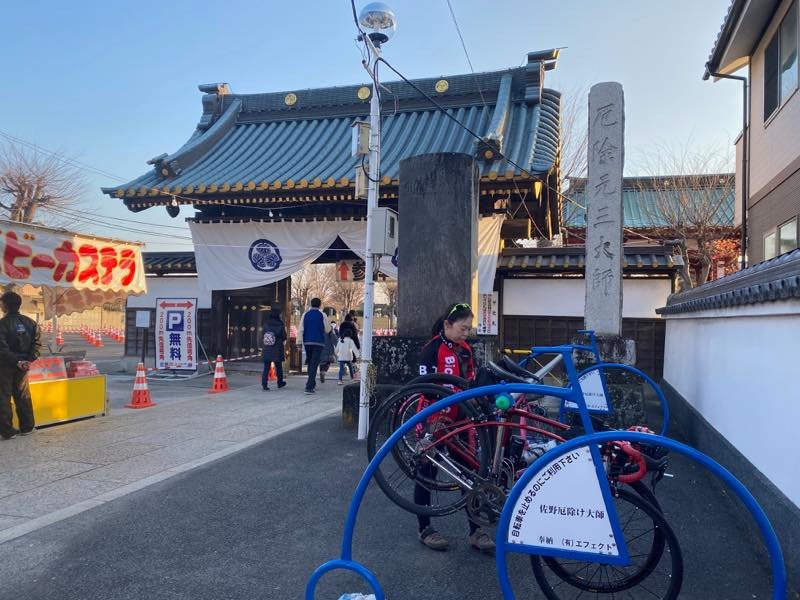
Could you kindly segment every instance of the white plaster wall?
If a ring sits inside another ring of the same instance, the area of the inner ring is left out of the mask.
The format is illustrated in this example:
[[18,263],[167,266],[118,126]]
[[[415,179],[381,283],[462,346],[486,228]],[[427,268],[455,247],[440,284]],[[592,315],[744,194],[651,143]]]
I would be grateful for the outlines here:
[[[525,315],[583,317],[584,313],[585,291],[585,278],[570,278],[554,279],[507,279],[503,281],[503,315]],[[659,318],[654,309],[665,306],[671,290],[671,285],[669,279],[642,279],[623,279],[623,317],[632,318]]]
[[665,352],[664,377],[701,415],[800,508],[800,479],[796,460],[798,429],[800,422],[800,388],[797,383],[800,348],[800,299],[697,314],[689,313],[679,318],[667,316]]
[[752,108],[750,134],[751,159],[749,188],[751,196],[756,193],[800,155],[800,137],[797,133],[800,128],[800,93],[795,92],[765,126],[763,117],[764,97],[764,54],[766,46],[773,36],[790,5],[792,0],[783,0],[753,55],[751,62],[752,92]]
[[140,296],[130,296],[127,300],[127,308],[155,308],[157,298],[169,297],[186,298],[197,298],[199,309],[211,308],[211,292],[198,286],[198,278],[185,276],[177,277],[161,276],[163,277],[147,277],[147,293]]

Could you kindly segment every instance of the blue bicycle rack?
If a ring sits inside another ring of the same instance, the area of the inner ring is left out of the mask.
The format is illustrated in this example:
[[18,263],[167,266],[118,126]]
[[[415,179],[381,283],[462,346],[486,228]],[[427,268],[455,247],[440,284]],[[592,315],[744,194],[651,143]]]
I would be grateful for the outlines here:
[[[593,330],[577,330],[578,334],[589,335],[589,345],[573,344],[568,346],[574,351],[582,351],[592,353],[598,362],[577,373],[578,381],[594,371],[600,371],[602,376],[602,370],[611,368],[628,372],[640,377],[653,389],[657,396],[662,410],[662,427],[658,433],[663,436],[667,436],[669,421],[669,407],[663,392],[656,382],[642,371],[634,367],[620,363],[602,362],[595,335]],[[523,368],[528,360],[542,355],[551,353],[552,348],[544,347],[532,347],[528,356],[517,364]],[[564,400],[560,403],[558,420],[565,422],[565,412],[580,412],[579,407],[573,403]],[[608,400],[610,396],[605,379],[601,377],[603,392],[609,407],[605,410],[586,409],[591,413],[598,414],[608,414],[613,410]]]
[[[580,389],[514,383],[492,385],[456,393],[432,404],[403,423],[380,448],[363,473],[350,504],[344,528],[340,558],[324,563],[313,572],[306,587],[305,600],[313,600],[317,584],[323,575],[334,570],[348,570],[359,574],[367,581],[377,600],[385,600],[386,596],[374,573],[352,558],[352,545],[357,515],[370,481],[378,467],[398,441],[413,428],[447,407],[481,396],[495,396],[515,394],[550,395],[576,404],[585,430],[587,434],[551,449],[531,465],[514,485],[506,502],[498,525],[496,562],[500,586],[505,600],[515,600],[507,572],[506,553],[511,552],[557,556],[566,554],[552,549],[509,543],[511,519],[515,504],[532,480],[550,462],[580,448],[589,448],[601,488],[618,550],[604,556],[592,555],[592,560],[611,564],[624,561],[626,552],[616,519],[616,512],[607,492],[609,485],[599,459],[598,444],[613,441],[628,441],[664,446],[684,455],[709,469],[731,487],[754,518],[761,532],[770,557],[774,600],[785,600],[787,581],[782,552],[774,531],[764,512],[744,485],[723,467],[702,453],[683,444],[658,435],[623,431],[593,433],[590,416]],[[538,350],[562,354],[570,381],[577,381],[577,374],[571,359],[572,346],[556,346]]]

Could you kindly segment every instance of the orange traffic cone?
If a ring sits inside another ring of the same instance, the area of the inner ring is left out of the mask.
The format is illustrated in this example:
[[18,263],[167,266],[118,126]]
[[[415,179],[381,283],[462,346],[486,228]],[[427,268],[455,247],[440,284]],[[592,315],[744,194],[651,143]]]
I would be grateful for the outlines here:
[[274,362],[272,362],[269,369],[268,378],[269,381],[277,381],[277,375]]
[[61,346],[65,345],[64,344],[64,339],[61,330],[58,330],[56,336],[56,345]]
[[213,382],[209,393],[217,393],[224,392],[229,390],[226,374],[224,370],[222,355],[217,355]]
[[102,341],[101,333],[99,331],[95,333],[95,346],[98,347],[103,347],[104,345]]
[[125,406],[129,408],[137,409],[150,407],[156,404],[152,402],[146,380],[144,363],[138,362],[132,395],[131,402]]

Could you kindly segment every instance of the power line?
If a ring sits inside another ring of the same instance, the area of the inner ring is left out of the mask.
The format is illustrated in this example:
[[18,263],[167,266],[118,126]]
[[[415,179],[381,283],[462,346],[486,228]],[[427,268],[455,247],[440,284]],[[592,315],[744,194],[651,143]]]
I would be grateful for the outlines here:
[[[128,179],[102,169],[44,148],[33,142],[28,141],[0,130],[0,136],[49,156],[56,160],[88,172],[127,183]],[[409,80],[382,57],[377,60],[384,63],[397,75],[455,123],[479,141],[484,141],[481,136],[458,120],[434,99]],[[487,105],[479,84],[454,12],[450,0],[446,1],[472,73],[476,78],[476,82],[483,104]],[[94,223],[120,230],[152,236],[174,237],[167,234],[161,234],[94,221]],[[164,192],[157,187],[147,187],[148,191],[153,191],[194,205],[198,199]],[[585,211],[586,207],[542,181],[543,185],[562,199]],[[499,156],[528,176],[537,179],[534,175],[501,152],[495,151]],[[358,22],[354,0],[351,0],[354,20],[361,35],[365,35]],[[275,211],[292,210],[306,205],[305,204],[275,207]],[[139,224],[142,222],[108,215],[107,219]],[[652,239],[629,228],[623,228],[628,232],[648,240]],[[184,229],[177,226],[152,224],[155,226],[167,228]],[[365,203],[355,201],[349,202],[338,203],[362,206]],[[225,203],[216,206],[239,208],[242,206]],[[251,206],[253,209],[272,212],[273,208],[266,208]],[[532,219],[537,230],[542,236],[546,237],[534,219]],[[513,181],[518,194],[522,195],[517,182]],[[82,213],[78,213],[83,220],[90,222]],[[74,219],[76,214],[62,213]],[[376,75],[370,73],[374,84]],[[369,53],[369,44],[365,42],[365,45]],[[378,94],[378,85],[374,85]],[[530,213],[525,206],[530,218]]]
[[[135,224],[142,225],[142,221],[127,219],[111,215],[93,215],[96,217]],[[154,223],[147,223],[148,226],[173,229],[186,231],[186,227],[183,227],[175,225],[170,225]],[[78,219],[85,215],[80,211],[66,207],[57,207],[63,212],[68,212],[73,213]]]
[[124,178],[110,173],[101,169],[75,159],[64,156],[60,153],[49,150],[34,143],[12,135],[4,131],[0,130],[0,136],[14,142],[32,149],[36,151],[50,156],[55,159],[78,168],[100,175],[121,181],[128,181]]
[[463,37],[452,6],[450,0],[446,0],[452,20],[459,38],[468,63],[477,87],[483,105],[486,106],[486,102],[484,97],[477,77],[468,52],[466,44]]
[[[406,83],[409,85],[425,98],[447,117],[479,141],[484,141],[482,137],[461,122],[454,116],[447,111],[442,105],[407,78],[382,57],[377,60],[383,63]],[[586,207],[562,193],[537,177],[528,170],[520,165],[500,151],[494,150],[498,155],[507,162],[518,169],[524,174],[533,179],[539,180],[547,189],[556,194],[559,198],[575,205],[580,209],[586,211]],[[657,241],[629,228],[623,227],[623,231],[630,233],[651,241]],[[543,233],[537,226],[537,230],[545,237]],[[519,194],[519,188],[517,185],[517,190]]]
[[82,215],[76,215],[70,212],[66,212],[59,208],[49,206],[49,210],[60,216],[72,219],[76,219],[80,222],[98,225],[120,231],[124,231],[150,237],[159,237],[174,240],[176,239],[191,240],[191,237],[185,236],[178,236],[174,234],[149,231],[135,228],[123,225],[116,225],[100,218],[93,218]]

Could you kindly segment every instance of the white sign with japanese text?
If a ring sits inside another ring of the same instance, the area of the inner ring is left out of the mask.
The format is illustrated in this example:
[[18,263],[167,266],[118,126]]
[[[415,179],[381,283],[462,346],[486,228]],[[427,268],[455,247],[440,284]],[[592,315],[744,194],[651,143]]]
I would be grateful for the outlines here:
[[498,335],[498,323],[499,303],[498,292],[495,291],[489,294],[478,294],[477,331],[477,335]]
[[509,544],[522,544],[554,550],[599,555],[619,556],[619,551],[607,507],[602,492],[590,449],[582,447],[550,461],[533,477],[515,504],[507,537]]
[[158,298],[156,305],[156,369],[166,369],[197,370],[196,342],[196,316],[197,298]]
[[[596,369],[586,373],[579,378],[580,385],[588,411],[609,412],[610,408],[606,395],[601,374],[600,369]],[[573,402],[568,401],[564,403],[566,408],[576,409],[579,407]]]

